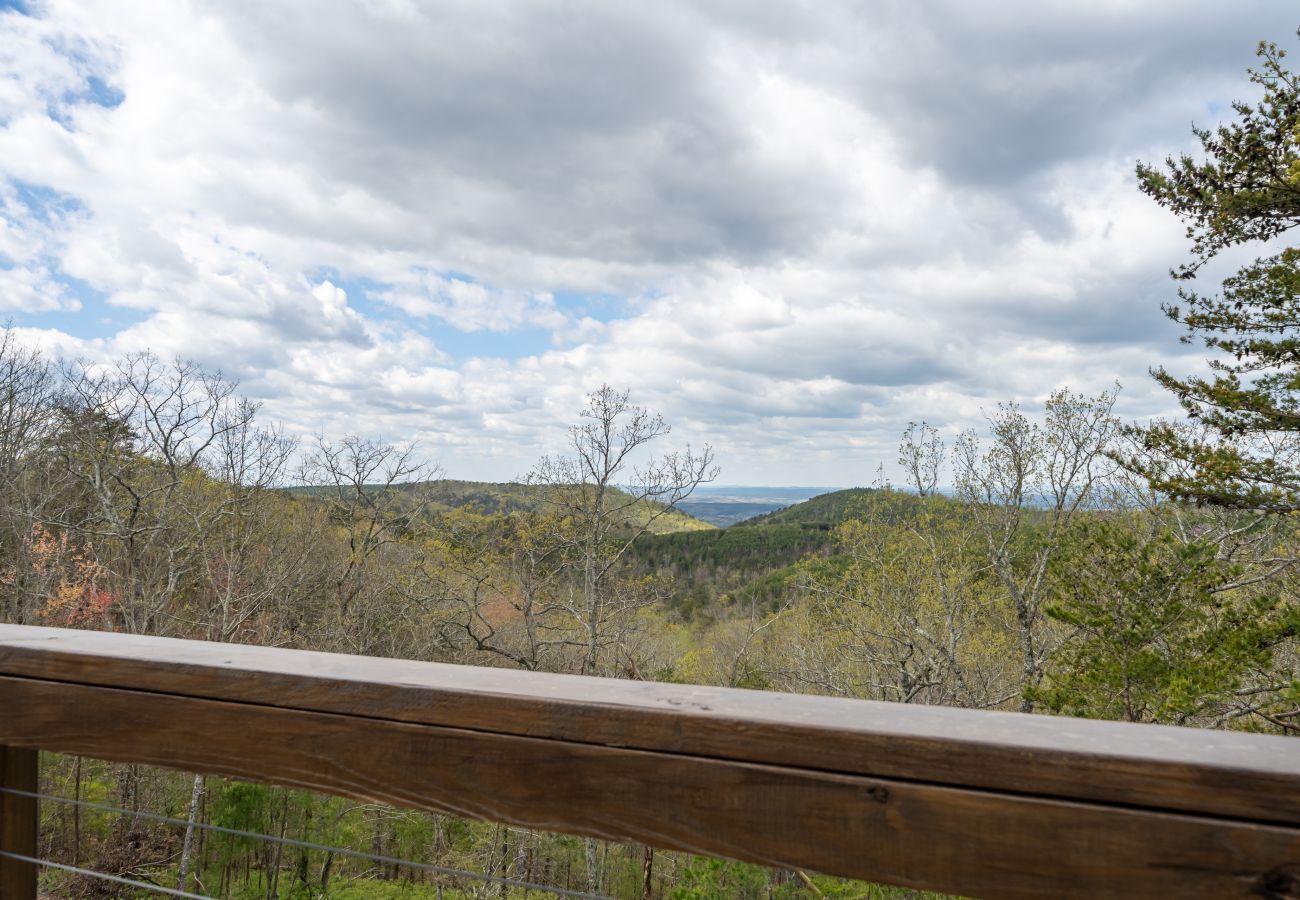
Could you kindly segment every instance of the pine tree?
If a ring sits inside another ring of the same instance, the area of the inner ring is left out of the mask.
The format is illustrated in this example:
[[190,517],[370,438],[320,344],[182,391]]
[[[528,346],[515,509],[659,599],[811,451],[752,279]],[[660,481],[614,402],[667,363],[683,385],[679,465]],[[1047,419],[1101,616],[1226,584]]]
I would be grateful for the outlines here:
[[[1164,307],[1167,315],[1187,328],[1183,343],[1199,340],[1214,353],[1208,377],[1179,378],[1160,367],[1152,372],[1159,382],[1176,395],[1195,427],[1162,422],[1135,432],[1148,452],[1130,462],[1151,480],[1154,487],[1179,500],[1241,508],[1286,511],[1300,508],[1300,248],[1286,248],[1271,256],[1259,258],[1225,280],[1218,294],[1202,294],[1186,286],[1178,291],[1181,303]],[[1163,166],[1137,165],[1141,190],[1186,223],[1193,259],[1170,274],[1187,282],[1218,252],[1239,245],[1272,241],[1300,223],[1300,81],[1283,67],[1285,51],[1265,41],[1257,49],[1263,65],[1250,71],[1250,80],[1264,89],[1258,104],[1234,103],[1237,120],[1214,129],[1193,129],[1207,158],[1169,157]]]

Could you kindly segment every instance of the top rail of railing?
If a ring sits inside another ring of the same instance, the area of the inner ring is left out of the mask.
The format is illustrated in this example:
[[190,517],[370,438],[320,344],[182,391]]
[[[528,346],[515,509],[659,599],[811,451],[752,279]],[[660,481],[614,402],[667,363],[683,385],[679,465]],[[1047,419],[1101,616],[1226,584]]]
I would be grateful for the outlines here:
[[1271,736],[503,670],[48,628],[0,625],[0,743],[171,766],[554,830],[976,896],[1300,896],[1300,741]]

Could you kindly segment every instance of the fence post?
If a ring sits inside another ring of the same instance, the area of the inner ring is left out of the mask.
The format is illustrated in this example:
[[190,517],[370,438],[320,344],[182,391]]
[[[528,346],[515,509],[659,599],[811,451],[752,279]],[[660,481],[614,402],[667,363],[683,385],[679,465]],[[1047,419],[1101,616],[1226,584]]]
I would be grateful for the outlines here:
[[[0,793],[0,851],[36,858],[39,825],[38,802],[36,798]],[[34,793],[39,791],[39,751],[0,745],[0,787]],[[37,893],[37,865],[0,856],[0,900],[35,900]]]

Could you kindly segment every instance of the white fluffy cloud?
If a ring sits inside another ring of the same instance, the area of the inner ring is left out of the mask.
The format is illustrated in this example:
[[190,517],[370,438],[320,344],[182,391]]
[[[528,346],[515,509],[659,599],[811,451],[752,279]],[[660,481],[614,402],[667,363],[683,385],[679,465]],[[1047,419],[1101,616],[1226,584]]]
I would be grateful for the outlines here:
[[360,431],[392,440],[421,439],[454,477],[509,478],[561,438],[588,390],[607,380],[666,414],[678,439],[714,443],[728,482],[851,483],[869,480],[909,420],[924,418],[951,430],[979,423],[981,410],[1003,399],[1035,403],[1059,385],[1095,391],[1121,380],[1126,415],[1153,415],[1170,407],[1145,374],[1151,364],[1195,365],[1158,309],[1172,291],[1164,273],[1184,252],[1179,226],[1135,191],[1132,163],[1189,147],[1188,123],[1211,124],[1247,87],[1243,72],[1258,38],[1286,41],[1294,27],[1288,3],[1015,3],[992,12],[961,3],[770,6],[716,2],[640,4],[372,3],[51,0],[0,12],[0,312],[51,352],[104,357],[145,347],[223,368],[297,433]]

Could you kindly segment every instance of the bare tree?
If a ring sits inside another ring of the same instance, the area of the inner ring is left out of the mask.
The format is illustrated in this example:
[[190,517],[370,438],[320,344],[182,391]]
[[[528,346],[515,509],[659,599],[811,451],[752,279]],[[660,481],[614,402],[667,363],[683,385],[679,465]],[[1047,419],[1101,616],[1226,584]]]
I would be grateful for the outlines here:
[[[647,456],[648,446],[671,431],[661,416],[629,402],[630,392],[605,385],[589,394],[580,424],[569,427],[567,453],[543,457],[526,478],[529,484],[543,487],[555,527],[551,536],[558,554],[573,574],[570,593],[560,601],[570,621],[581,633],[582,674],[600,674],[602,650],[620,642],[619,627],[627,627],[629,614],[655,599],[635,582],[621,576],[620,565],[632,543],[695,491],[699,485],[715,479],[719,471],[709,445],[696,452],[690,446],[658,457]],[[596,892],[600,881],[595,841],[585,842],[589,891]]]
[[553,516],[522,511],[507,517],[483,516],[462,509],[441,516],[432,544],[435,552],[423,561],[422,584],[412,590],[412,596],[422,595],[418,603],[434,615],[434,627],[442,645],[493,656],[529,671],[552,670],[561,667],[564,653],[573,645],[563,541],[555,539],[565,526]]
[[99,561],[112,573],[116,589],[116,613],[122,627],[132,633],[170,633],[177,623],[171,618],[178,591],[201,570],[205,543],[218,524],[237,512],[242,492],[222,493],[218,500],[196,505],[196,495],[223,475],[222,453],[234,434],[247,433],[258,407],[235,396],[235,384],[190,362],[165,363],[150,354],[136,354],[105,370],[80,361],[63,366],[66,391],[53,453],[69,487],[77,493],[78,501],[50,522],[94,544]]
[[303,461],[297,478],[302,484],[316,488],[315,495],[327,508],[329,522],[346,543],[346,552],[336,559],[326,561],[333,603],[326,622],[319,623],[329,630],[329,640],[317,642],[360,654],[374,653],[399,625],[385,610],[402,597],[400,567],[387,558],[412,548],[401,541],[418,526],[430,502],[425,483],[440,476],[440,469],[421,458],[415,445],[402,447],[349,435],[334,443],[321,435]]
[[30,621],[44,591],[31,583],[33,524],[44,519],[49,508],[63,498],[49,485],[49,470],[41,455],[53,430],[58,384],[57,370],[37,351],[22,346],[11,328],[0,330],[0,589],[0,619],[20,623]]
[[934,495],[937,490],[945,448],[937,430],[925,422],[910,422],[903,433],[899,449],[899,464],[903,467],[909,483],[921,497]]
[[203,537],[200,565],[196,577],[203,589],[198,603],[188,608],[187,629],[215,642],[238,641],[268,604],[292,592],[300,578],[305,547],[293,542],[302,537],[283,527],[278,510],[282,496],[275,490],[283,485],[296,444],[277,428],[258,428],[252,419],[256,408],[243,399],[234,408],[234,427],[222,430],[210,456],[208,479],[183,495],[182,506],[190,528]]
[[691,447],[635,462],[650,444],[671,432],[661,416],[629,402],[629,392],[605,385],[588,395],[582,423],[569,428],[569,453],[543,457],[528,476],[527,482],[545,488],[548,503],[564,525],[556,535],[580,577],[569,611],[585,632],[582,674],[597,674],[600,669],[600,653],[610,640],[605,626],[639,602],[636,592],[627,590],[614,576],[629,546],[702,484],[715,479],[719,471],[709,445],[696,452]]
[[[1048,596],[1047,571],[1073,518],[1082,510],[1097,507],[1109,494],[1118,466],[1108,454],[1120,426],[1112,412],[1119,387],[1090,398],[1062,390],[1051,395],[1046,404],[1043,425],[1034,424],[1013,404],[1000,406],[989,419],[991,440],[986,450],[974,432],[963,433],[954,450],[957,495],[968,502],[984,539],[989,563],[1014,605],[1018,628],[1023,686],[1037,685],[1052,644],[1045,641],[1042,607]],[[1033,701],[1026,697],[1021,704],[1022,711],[1033,711]]]

